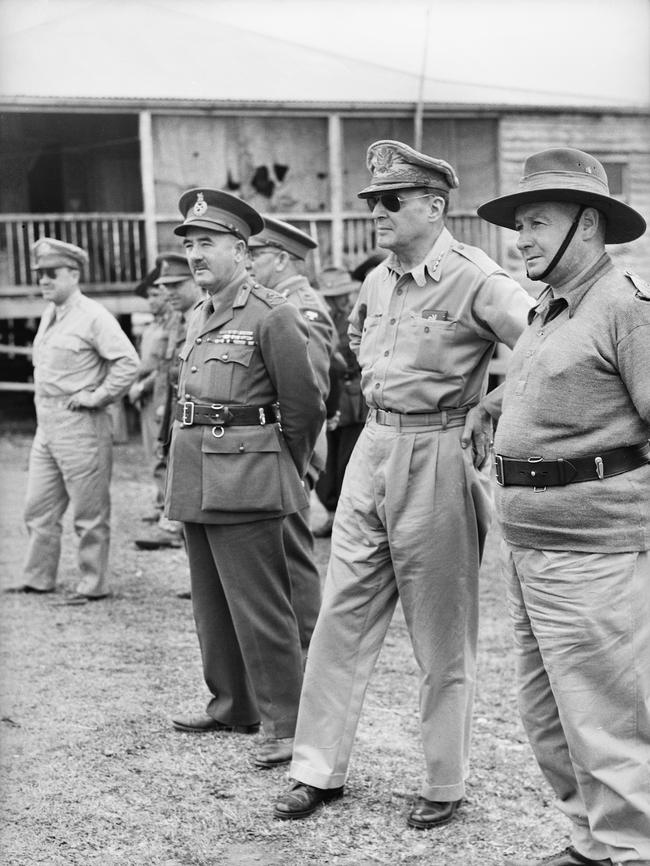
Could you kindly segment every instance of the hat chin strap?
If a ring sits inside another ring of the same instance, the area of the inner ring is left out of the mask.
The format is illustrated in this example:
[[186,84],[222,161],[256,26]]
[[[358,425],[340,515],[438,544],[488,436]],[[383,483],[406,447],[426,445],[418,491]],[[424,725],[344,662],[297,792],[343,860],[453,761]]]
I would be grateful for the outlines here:
[[533,281],[540,281],[545,279],[554,269],[560,261],[577,230],[580,219],[587,205],[581,204],[579,209],[563,241],[551,262],[545,270],[538,276],[532,276],[526,271],[528,278]]

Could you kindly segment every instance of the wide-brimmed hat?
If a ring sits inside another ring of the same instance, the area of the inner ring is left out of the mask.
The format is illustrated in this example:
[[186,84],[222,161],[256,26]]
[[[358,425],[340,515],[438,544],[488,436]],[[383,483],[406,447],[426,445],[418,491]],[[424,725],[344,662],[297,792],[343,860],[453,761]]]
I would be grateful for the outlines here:
[[349,294],[357,291],[360,287],[360,283],[352,278],[349,272],[342,268],[334,267],[324,268],[318,279],[319,290],[324,297],[335,297]]
[[494,199],[480,206],[477,211],[478,215],[486,221],[505,228],[515,229],[515,209],[524,204],[542,202],[565,202],[594,207],[604,214],[606,221],[605,243],[612,244],[629,242],[643,235],[646,229],[646,223],[643,217],[634,209],[610,195],[608,181],[604,167],[596,158],[580,150],[569,148],[556,148],[535,153],[526,160],[517,192]]
[[446,191],[459,187],[459,182],[455,172],[451,165],[443,159],[432,157],[417,151],[402,142],[391,140],[380,140],[370,145],[367,152],[367,167],[371,174],[371,183],[356,195],[361,198],[393,190],[412,188],[428,188]]

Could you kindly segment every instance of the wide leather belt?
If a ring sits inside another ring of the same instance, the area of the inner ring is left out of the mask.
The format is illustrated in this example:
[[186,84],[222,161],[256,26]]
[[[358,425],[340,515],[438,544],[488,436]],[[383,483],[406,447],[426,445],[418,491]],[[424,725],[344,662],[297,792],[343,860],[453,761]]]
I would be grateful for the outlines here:
[[438,427],[459,426],[464,423],[469,408],[444,410],[436,413],[415,413],[403,414],[380,409],[374,409],[374,420],[379,424],[388,426],[403,427]]
[[650,443],[646,441],[637,445],[603,451],[598,454],[567,459],[545,460],[540,457],[531,457],[525,460],[512,458],[497,454],[495,458],[497,484],[501,486],[525,486],[543,490],[550,486],[562,486],[573,483],[600,480],[630,471],[650,462]]
[[254,406],[199,403],[191,401],[178,401],[175,418],[181,422],[181,426],[186,427],[196,425],[209,425],[222,427],[231,426],[263,426],[268,423],[274,423],[280,420],[279,408],[275,403],[260,407]]

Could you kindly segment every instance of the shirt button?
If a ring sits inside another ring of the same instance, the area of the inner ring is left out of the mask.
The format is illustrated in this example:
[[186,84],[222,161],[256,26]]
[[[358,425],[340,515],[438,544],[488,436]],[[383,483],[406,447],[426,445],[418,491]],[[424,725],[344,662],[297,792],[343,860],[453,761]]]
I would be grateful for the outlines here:
[[221,357],[223,360],[227,360],[229,358],[229,354],[227,353],[223,353]]
[[191,372],[193,372],[193,373],[198,371],[198,367],[196,366],[192,366],[191,368]]
[[398,288],[396,293],[400,296],[403,294],[403,290],[400,288]]
[[390,319],[390,323],[391,325],[395,324],[396,320],[394,317]]
[[380,387],[380,383],[375,383],[374,387],[375,389],[379,389]]
[[424,332],[427,333],[431,332],[430,331],[429,325],[424,327]]
[[545,333],[544,332],[543,330],[539,330],[537,333],[537,336],[541,336]]
[[240,443],[238,447],[239,452],[244,452],[245,450],[245,445],[244,443]]
[[184,399],[187,400],[191,400],[191,397],[189,393],[186,393]]
[[389,356],[390,352],[389,350],[385,350],[384,352],[384,356],[386,357]]
[[202,343],[202,339],[200,338],[201,337],[197,338],[195,342],[197,343],[195,344],[200,344]]
[[532,350],[530,350],[526,352],[526,356],[529,357],[530,357],[534,354]]

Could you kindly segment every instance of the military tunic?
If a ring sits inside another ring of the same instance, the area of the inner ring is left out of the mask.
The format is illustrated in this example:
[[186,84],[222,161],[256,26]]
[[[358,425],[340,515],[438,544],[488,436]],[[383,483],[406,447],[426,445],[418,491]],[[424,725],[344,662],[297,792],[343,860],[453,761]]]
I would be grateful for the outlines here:
[[260,425],[213,427],[206,425],[183,426],[174,421],[166,495],[167,516],[184,522],[190,568],[194,614],[201,647],[205,680],[213,696],[207,712],[225,725],[250,725],[262,719],[267,735],[281,737],[293,736],[302,674],[302,657],[282,539],[283,516],[304,507],[307,501],[303,479],[324,415],[323,399],[308,355],[308,326],[295,308],[274,292],[249,282],[244,273],[194,311],[181,357],[178,391],[181,400],[212,404],[264,407],[279,402],[282,426],[270,420]]
[[[290,777],[326,789],[344,784],[365,690],[398,598],[401,602],[421,677],[420,710],[426,769],[420,795],[437,802],[461,799],[467,774],[475,666],[478,612],[478,573],[485,535],[491,518],[490,472],[474,467],[471,450],[461,448],[460,441],[467,409],[477,404],[486,394],[489,362],[499,340],[512,347],[525,325],[532,298],[481,251],[459,243],[444,228],[426,259],[411,271],[403,273],[395,256],[380,264],[365,280],[350,318],[350,338],[361,365],[363,393],[371,411],[348,465],[333,528],[331,557],[320,614],[312,640],[306,669]],[[412,427],[401,421],[413,414],[421,416]]]

